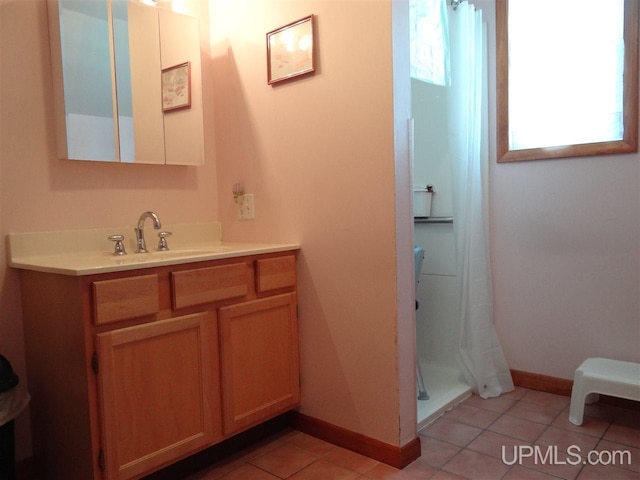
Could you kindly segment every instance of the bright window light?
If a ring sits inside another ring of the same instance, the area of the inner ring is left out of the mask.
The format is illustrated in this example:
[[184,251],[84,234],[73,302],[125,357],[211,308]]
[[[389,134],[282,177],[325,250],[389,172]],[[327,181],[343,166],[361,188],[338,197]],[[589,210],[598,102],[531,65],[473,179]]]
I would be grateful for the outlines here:
[[437,85],[450,86],[449,47],[447,9],[446,0],[410,0],[410,73],[412,78]]
[[550,0],[496,0],[497,76],[497,162],[505,162],[638,152],[638,53],[639,47],[638,18],[640,14],[640,3],[636,0],[582,0],[578,2]]
[[509,4],[509,141],[512,150],[620,140],[623,138],[623,89],[624,49],[623,34],[624,0],[582,0],[578,2],[560,2],[556,0],[520,1],[511,0]]

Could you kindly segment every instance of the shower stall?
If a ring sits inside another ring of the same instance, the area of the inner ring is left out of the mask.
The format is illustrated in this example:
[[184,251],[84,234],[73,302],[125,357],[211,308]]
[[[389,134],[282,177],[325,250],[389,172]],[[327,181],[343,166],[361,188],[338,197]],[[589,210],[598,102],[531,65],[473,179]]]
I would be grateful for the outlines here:
[[474,392],[486,398],[514,388],[493,328],[492,293],[488,237],[488,126],[486,26],[482,21],[482,13],[466,1],[442,0],[410,0],[410,10],[414,190],[432,185],[431,210],[427,216],[414,216],[415,244],[424,249],[424,262],[418,277],[416,296],[420,306],[416,313],[416,348],[419,366],[429,400],[418,399],[418,429],[427,425],[447,410]]

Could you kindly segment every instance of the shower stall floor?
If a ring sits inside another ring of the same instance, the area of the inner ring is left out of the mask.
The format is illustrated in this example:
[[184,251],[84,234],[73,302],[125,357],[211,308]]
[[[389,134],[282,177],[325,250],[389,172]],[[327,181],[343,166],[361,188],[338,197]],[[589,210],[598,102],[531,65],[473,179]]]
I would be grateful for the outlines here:
[[465,380],[461,371],[457,368],[441,365],[437,365],[430,363],[423,359],[420,359],[420,364],[426,388],[430,398],[427,400],[417,400],[417,417],[418,423],[417,430],[419,431],[431,423],[444,413],[471,395],[471,388]]

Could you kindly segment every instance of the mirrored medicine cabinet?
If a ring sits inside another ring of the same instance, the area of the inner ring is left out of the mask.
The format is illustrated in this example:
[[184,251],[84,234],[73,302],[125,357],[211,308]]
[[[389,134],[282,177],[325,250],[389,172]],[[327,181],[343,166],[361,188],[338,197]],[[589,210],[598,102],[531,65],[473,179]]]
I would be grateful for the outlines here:
[[204,155],[200,36],[197,19],[163,8],[144,5],[136,0],[48,0],[58,153],[58,158],[110,162],[185,165],[202,165]]

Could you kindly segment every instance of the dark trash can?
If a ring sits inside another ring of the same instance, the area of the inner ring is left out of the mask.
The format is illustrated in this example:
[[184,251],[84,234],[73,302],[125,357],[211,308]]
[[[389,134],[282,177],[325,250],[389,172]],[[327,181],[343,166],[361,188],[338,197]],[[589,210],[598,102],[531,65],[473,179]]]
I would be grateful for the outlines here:
[[14,372],[10,363],[4,356],[0,355],[0,479],[5,480],[13,480],[15,477],[15,449],[14,420],[28,404],[30,397],[23,388],[18,387],[19,381],[18,377]]

